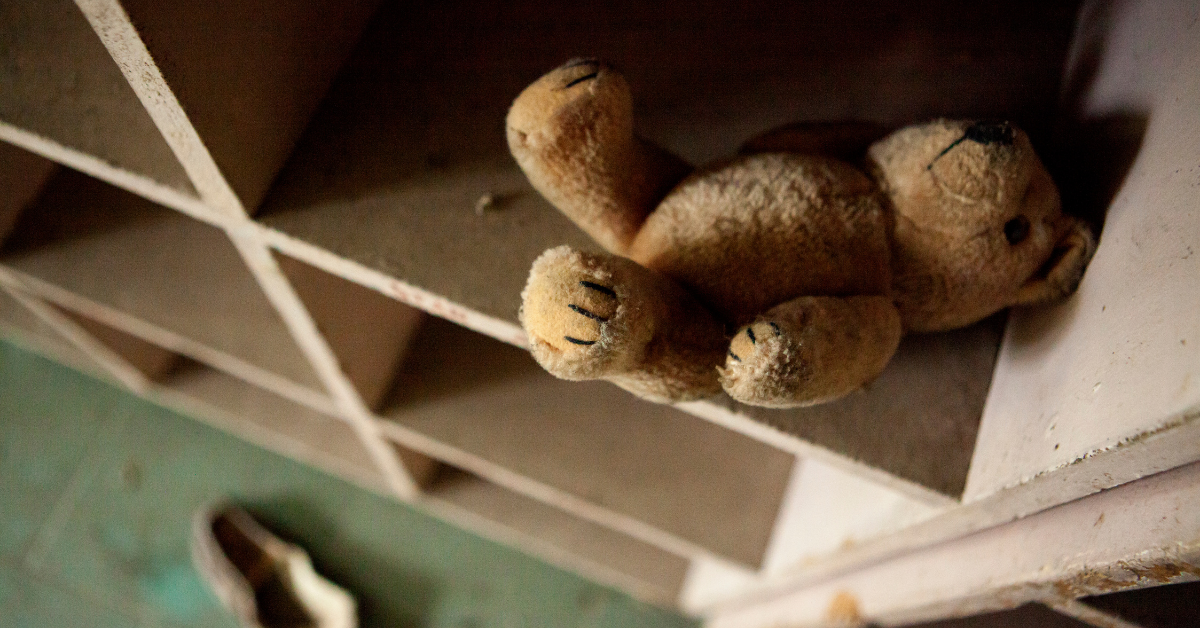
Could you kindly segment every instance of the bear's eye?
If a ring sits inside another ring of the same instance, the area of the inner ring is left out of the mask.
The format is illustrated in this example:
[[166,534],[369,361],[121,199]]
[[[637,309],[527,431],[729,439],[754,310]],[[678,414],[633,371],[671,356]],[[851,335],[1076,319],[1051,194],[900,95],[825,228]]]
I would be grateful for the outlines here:
[[1004,223],[1004,233],[1007,240],[1010,244],[1015,245],[1024,241],[1028,236],[1030,232],[1030,222],[1025,216],[1018,216]]

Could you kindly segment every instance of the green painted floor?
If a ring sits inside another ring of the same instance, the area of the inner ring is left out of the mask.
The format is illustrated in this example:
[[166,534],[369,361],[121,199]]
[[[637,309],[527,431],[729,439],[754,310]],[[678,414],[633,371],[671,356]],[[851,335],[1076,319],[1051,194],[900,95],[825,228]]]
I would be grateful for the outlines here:
[[249,507],[273,528],[308,548],[319,570],[358,595],[363,625],[442,628],[607,627],[685,627],[694,623],[450,526],[418,511],[252,445],[0,341],[0,627],[91,626],[235,627],[207,590],[188,560],[188,532],[192,510],[211,500],[227,496]]

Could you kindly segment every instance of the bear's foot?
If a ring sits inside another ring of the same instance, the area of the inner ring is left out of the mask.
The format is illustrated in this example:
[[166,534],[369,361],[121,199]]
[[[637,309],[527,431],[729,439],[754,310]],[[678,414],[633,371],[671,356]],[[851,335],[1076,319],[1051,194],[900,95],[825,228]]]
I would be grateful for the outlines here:
[[656,401],[673,402],[710,395],[719,390],[716,369],[725,347],[720,325],[685,292],[668,279],[629,260],[611,254],[585,254],[564,246],[545,251],[534,263],[522,299],[521,320],[529,339],[532,354],[542,367],[559,378],[571,380],[606,379],[642,397]]
[[763,315],[755,322],[740,329],[730,342],[720,379],[723,388],[734,399],[752,405],[781,408],[811,405],[839,398],[859,388],[879,374],[895,352],[902,333],[899,315],[889,298],[878,296],[844,297],[800,297],[777,306]]

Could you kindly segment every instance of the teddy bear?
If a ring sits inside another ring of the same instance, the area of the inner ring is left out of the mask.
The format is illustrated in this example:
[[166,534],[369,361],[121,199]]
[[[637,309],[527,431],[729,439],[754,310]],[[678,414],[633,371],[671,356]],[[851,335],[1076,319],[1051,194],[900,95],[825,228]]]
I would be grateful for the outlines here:
[[1009,122],[941,120],[906,127],[881,137],[851,123],[786,127],[751,141],[739,155],[698,169],[634,133],[630,87],[619,71],[594,59],[575,59],[543,75],[516,98],[506,119],[508,147],[533,187],[604,249],[586,252],[563,246],[547,250],[533,262],[519,315],[536,361],[554,376],[570,380],[605,379],[643,398],[664,404],[706,398],[722,391],[745,404],[776,408],[798,407],[835,400],[868,384],[887,364],[905,333],[936,332],[968,325],[1004,308],[1049,302],[1074,292],[1096,244],[1088,224],[1062,213],[1058,190],[1024,132]]

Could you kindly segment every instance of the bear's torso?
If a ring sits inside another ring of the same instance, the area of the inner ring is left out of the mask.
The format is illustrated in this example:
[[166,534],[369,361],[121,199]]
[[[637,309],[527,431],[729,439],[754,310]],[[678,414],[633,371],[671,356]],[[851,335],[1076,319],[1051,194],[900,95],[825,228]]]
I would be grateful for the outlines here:
[[649,216],[630,248],[629,257],[682,283],[728,323],[744,324],[773,306],[799,296],[840,296],[888,294],[890,282],[890,243],[891,217],[873,182],[855,167],[832,158],[784,153],[768,153],[745,156],[698,170],[675,187]]

